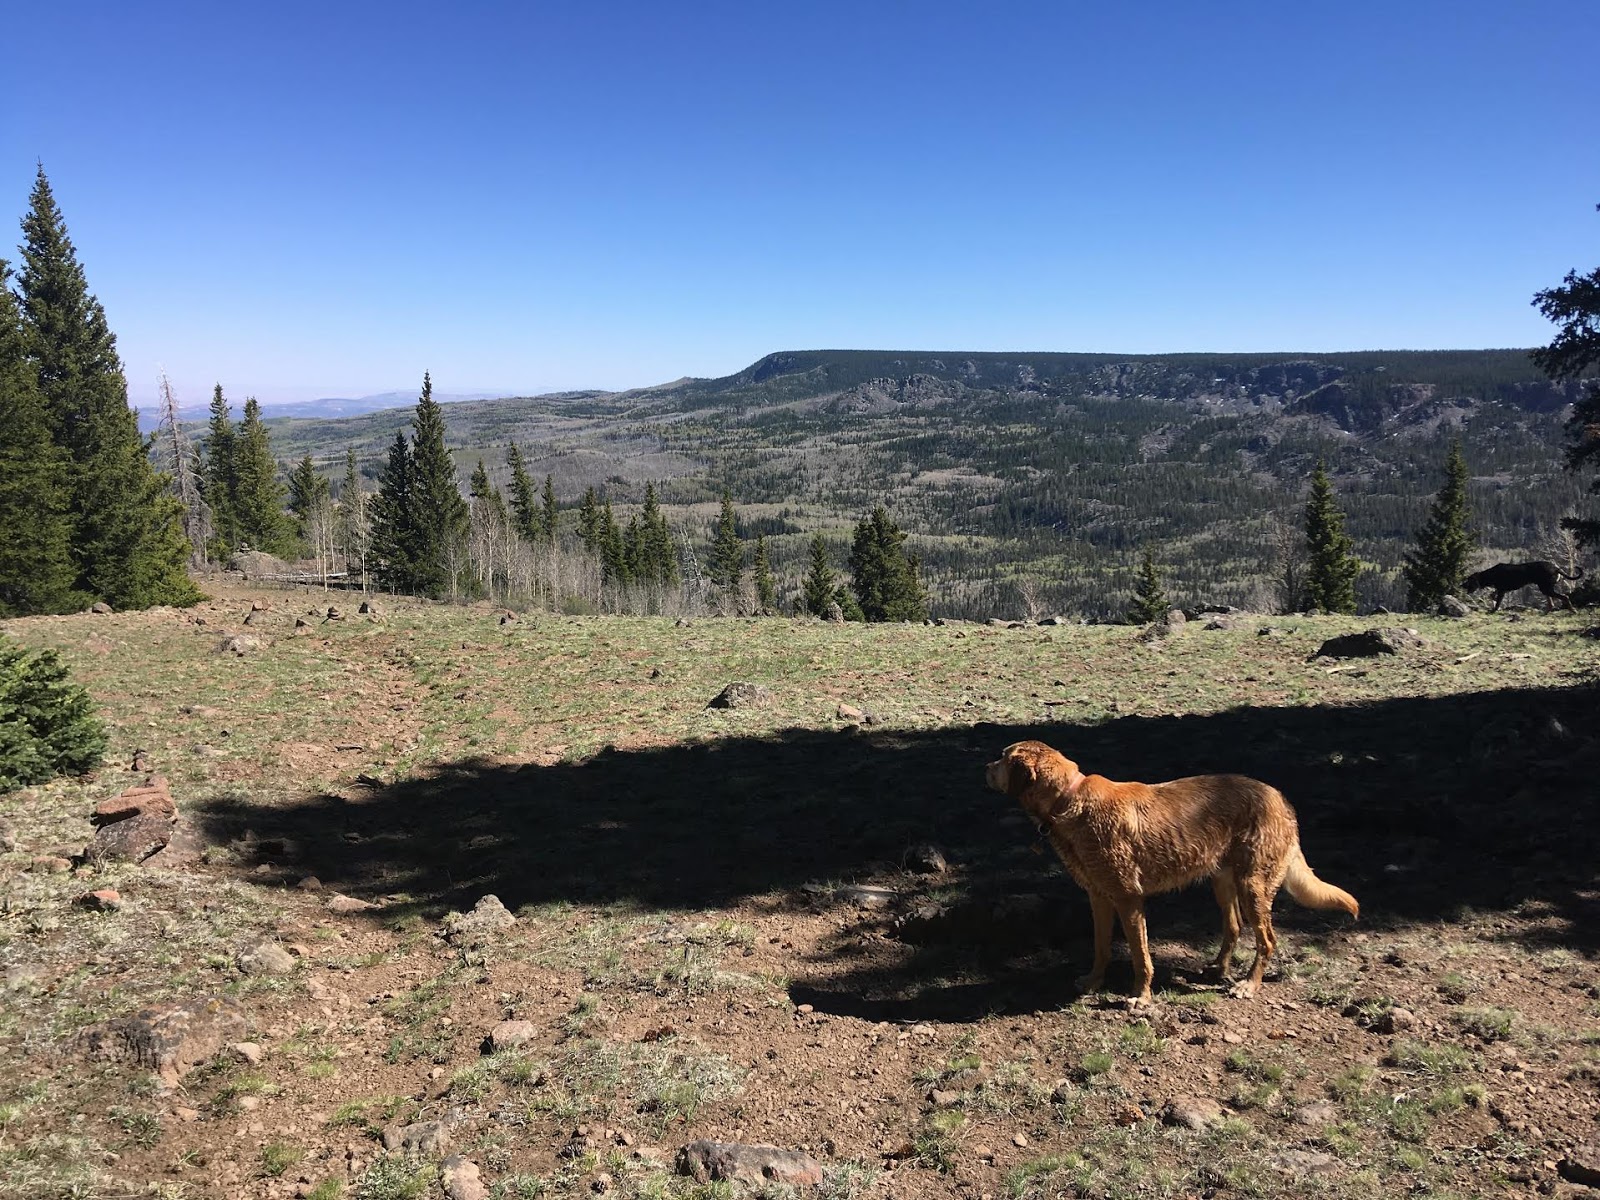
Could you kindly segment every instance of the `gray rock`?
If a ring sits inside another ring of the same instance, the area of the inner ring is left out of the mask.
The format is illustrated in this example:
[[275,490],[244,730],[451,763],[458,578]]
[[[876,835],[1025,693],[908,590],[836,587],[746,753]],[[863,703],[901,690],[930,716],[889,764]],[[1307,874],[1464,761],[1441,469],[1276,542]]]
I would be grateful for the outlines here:
[[1173,608],[1167,612],[1161,622],[1170,628],[1180,628],[1186,624],[1188,620],[1187,616],[1181,609]]
[[478,1165],[460,1155],[451,1155],[443,1160],[440,1167],[441,1183],[449,1200],[486,1200],[490,1193],[481,1180]]
[[224,637],[218,647],[218,653],[230,653],[241,656],[259,649],[262,644],[259,638],[249,635],[240,634]]
[[1357,633],[1342,635],[1325,640],[1312,657],[1348,658],[1398,654],[1407,649],[1424,645],[1425,641],[1412,630],[1387,627],[1371,629]]
[[679,1150],[676,1162],[679,1173],[692,1177],[698,1182],[727,1181],[759,1186],[771,1183],[793,1187],[817,1186],[823,1181],[822,1164],[807,1154],[763,1144],[720,1143],[703,1140],[688,1144]]
[[1557,1164],[1558,1173],[1568,1181],[1590,1187],[1600,1188],[1600,1145],[1588,1144],[1574,1147]]
[[840,720],[855,722],[861,721],[865,715],[862,709],[846,703],[839,703],[836,708],[836,715]]
[[484,895],[468,914],[450,913],[443,921],[444,938],[453,945],[477,942],[493,934],[509,929],[517,924],[517,918],[507,910],[495,895]]
[[521,1020],[503,1020],[491,1030],[488,1041],[493,1052],[500,1052],[520,1046],[531,1040],[536,1034],[536,1027],[532,1022]]
[[744,682],[732,682],[708,703],[707,707],[717,709],[729,709],[753,706],[768,703],[772,697],[771,691],[763,685]]
[[948,869],[948,861],[940,849],[932,844],[923,844],[913,847],[906,855],[906,867],[911,871],[922,874],[944,874]]
[[1402,1007],[1394,1007],[1382,1013],[1376,1024],[1377,1030],[1382,1033],[1389,1034],[1411,1030],[1417,1026],[1417,1018],[1411,1011]]
[[1326,1101],[1316,1101],[1305,1105],[1294,1112],[1293,1119],[1297,1124],[1317,1128],[1336,1123],[1340,1117],[1336,1105]]
[[1228,1115],[1226,1109],[1213,1098],[1188,1096],[1174,1098],[1161,1109],[1160,1118],[1164,1124],[1196,1130],[1203,1130],[1224,1120]]
[[1438,614],[1443,617],[1456,618],[1464,618],[1469,616],[1472,611],[1468,605],[1451,595],[1446,595],[1441,599],[1438,609]]
[[278,975],[292,973],[296,967],[296,960],[289,952],[275,942],[263,940],[240,952],[236,960],[239,968],[245,975]]
[[144,813],[106,825],[98,829],[85,851],[87,857],[110,861],[144,862],[167,845],[172,838],[174,823],[170,817],[157,812]]
[[1291,1175],[1300,1176],[1330,1172],[1338,1169],[1338,1160],[1332,1155],[1324,1152],[1295,1148],[1280,1150],[1269,1159],[1270,1164],[1279,1170]]
[[258,1065],[263,1061],[264,1053],[260,1045],[253,1042],[236,1042],[229,1047],[240,1060],[252,1066]]
[[238,1040],[247,1028],[245,1014],[233,1000],[217,997],[203,997],[182,1001],[165,1002],[142,1009],[132,1015],[91,1026],[80,1033],[77,1045],[89,1058],[104,1061],[126,1061],[156,1073],[168,1086],[176,1086],[184,1074],[216,1055],[231,1042]]
[[390,1152],[403,1151],[433,1158],[448,1154],[452,1147],[452,1141],[446,1125],[443,1121],[426,1121],[403,1125],[389,1126],[382,1130],[382,1142],[385,1150]]
[[346,915],[373,910],[379,907],[373,903],[339,893],[335,893],[326,900],[324,906],[327,911],[340,915]]
[[830,601],[825,612],[825,620],[830,623],[844,623],[845,619],[844,611],[837,601]]
[[114,611],[108,603],[101,601],[93,604],[89,612],[100,615],[109,615]]

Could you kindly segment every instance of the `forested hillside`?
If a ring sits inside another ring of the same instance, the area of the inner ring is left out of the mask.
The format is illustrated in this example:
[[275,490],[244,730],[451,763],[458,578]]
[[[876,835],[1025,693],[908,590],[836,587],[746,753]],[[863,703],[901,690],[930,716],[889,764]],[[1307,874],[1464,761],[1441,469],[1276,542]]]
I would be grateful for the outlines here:
[[[1584,504],[1583,481],[1562,471],[1563,421],[1577,389],[1545,380],[1521,350],[1145,356],[824,351],[774,354],[722,380],[689,380],[623,393],[582,393],[456,404],[448,409],[448,439],[464,478],[481,455],[496,483],[505,484],[505,447],[518,441],[536,478],[549,474],[566,509],[591,485],[625,514],[654,480],[669,518],[704,538],[723,488],[739,506],[742,533],[764,533],[785,598],[797,592],[809,535],[819,529],[842,544],[850,524],[881,502],[908,531],[937,613],[976,616],[1018,614],[1027,607],[1108,616],[1124,611],[1140,555],[1150,550],[1174,599],[1273,605],[1283,549],[1294,544],[1307,479],[1319,459],[1327,465],[1366,570],[1357,582],[1363,603],[1397,606],[1405,599],[1397,568],[1423,520],[1453,438],[1463,441],[1476,529],[1484,548],[1547,552],[1561,518]],[[337,420],[271,422],[274,446],[289,461],[308,453],[331,474],[351,447],[369,477],[408,410]]]

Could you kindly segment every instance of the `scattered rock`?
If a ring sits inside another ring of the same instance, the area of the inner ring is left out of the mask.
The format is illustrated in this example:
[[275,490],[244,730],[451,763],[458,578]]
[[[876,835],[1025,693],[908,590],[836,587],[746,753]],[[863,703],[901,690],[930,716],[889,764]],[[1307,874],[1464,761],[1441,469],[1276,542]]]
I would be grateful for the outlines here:
[[159,815],[170,819],[176,816],[176,807],[171,797],[168,782],[161,775],[152,775],[145,784],[128,788],[118,795],[98,802],[90,819],[95,826],[104,826],[141,815]]
[[498,1023],[490,1032],[488,1040],[492,1051],[500,1052],[525,1044],[536,1035],[536,1027],[532,1022],[521,1020],[505,1020]]
[[850,704],[840,703],[836,709],[836,715],[839,720],[858,722],[862,720],[864,716],[863,710]]
[[93,1060],[130,1061],[157,1074],[167,1086],[175,1086],[184,1074],[219,1053],[225,1046],[245,1032],[245,1014],[233,1001],[216,996],[153,1005],[128,1016],[90,1026],[79,1035],[78,1045]]
[[1051,615],[1038,620],[1037,624],[1041,626],[1060,626],[1069,624],[1068,620],[1058,615]]
[[343,619],[342,613],[337,607],[329,606],[326,611],[324,621],[338,621]]
[[296,617],[292,636],[306,636],[310,633],[311,627],[309,622],[304,617]]
[[1019,1148],[1027,1148],[1030,1143],[1028,1137],[1023,1133],[1019,1132],[1013,1135],[1012,1140],[1013,1144]]
[[459,1155],[451,1155],[443,1160],[440,1166],[441,1183],[449,1200],[487,1200],[490,1191],[481,1181],[479,1168],[474,1162]]
[[1231,616],[1226,614],[1215,614],[1208,617],[1202,629],[1209,631],[1219,631],[1233,629],[1236,620]]
[[143,862],[168,845],[173,833],[175,822],[168,816],[151,811],[116,821],[99,829],[85,851],[86,857],[139,863]]
[[930,1104],[937,1108],[947,1108],[952,1107],[960,1101],[961,1094],[957,1091],[935,1088],[930,1090],[927,1097]]
[[1227,1110],[1216,1100],[1205,1097],[1188,1096],[1171,1099],[1161,1110],[1160,1118],[1164,1124],[1200,1131],[1223,1121],[1227,1116]]
[[683,1146],[677,1154],[677,1171],[702,1183],[716,1181],[740,1182],[754,1186],[773,1183],[794,1187],[815,1186],[823,1182],[822,1164],[807,1154],[762,1144],[721,1143],[702,1140]]
[[1334,1156],[1325,1152],[1294,1148],[1289,1148],[1278,1152],[1269,1159],[1270,1164],[1277,1169],[1286,1173],[1299,1176],[1329,1172],[1337,1169],[1338,1161]]
[[1411,630],[1387,627],[1377,628],[1327,639],[1311,657],[1348,658],[1398,654],[1407,649],[1424,645],[1423,639]]
[[186,820],[181,818],[171,826],[166,846],[144,859],[142,865],[148,869],[173,870],[185,868],[200,861],[206,848],[206,843],[197,829]]
[[1572,1148],[1557,1164],[1558,1173],[1568,1181],[1590,1187],[1600,1188],[1600,1145],[1589,1144]]
[[91,605],[89,612],[99,615],[109,615],[114,611],[110,605],[103,601],[99,601]]
[[258,610],[253,609],[243,617],[242,623],[246,626],[253,626],[257,624],[259,620],[263,619]]
[[1336,1123],[1339,1118],[1339,1111],[1335,1105],[1326,1101],[1315,1101],[1301,1107],[1294,1112],[1293,1119],[1297,1124],[1317,1128]]
[[517,924],[517,918],[507,910],[496,896],[491,894],[481,897],[469,914],[451,913],[443,921],[443,934],[447,942],[453,945],[478,942],[487,936],[510,928]]
[[1414,1029],[1417,1024],[1417,1018],[1411,1011],[1402,1007],[1387,1009],[1380,1017],[1375,1025],[1379,1033],[1390,1034]]
[[73,903],[77,906],[95,911],[116,911],[124,908],[124,902],[115,888],[104,888],[82,894],[75,898]]
[[275,942],[263,940],[241,952],[237,957],[237,966],[245,975],[278,975],[292,972],[296,965],[294,957],[286,950]]
[[1183,627],[1187,623],[1188,619],[1186,615],[1181,609],[1173,608],[1168,611],[1159,623],[1165,624],[1168,628],[1174,629]]
[[906,857],[906,865],[909,870],[922,874],[944,874],[948,869],[948,861],[940,849],[932,844],[922,844],[911,848]]
[[830,601],[825,612],[825,620],[830,623],[844,623],[845,619],[845,615],[841,605],[836,601]]
[[729,709],[753,706],[768,703],[772,697],[771,691],[763,685],[744,682],[732,682],[707,704],[708,708]]
[[240,656],[260,649],[262,643],[259,638],[249,635],[240,634],[224,637],[218,647],[218,653],[230,653]]
[[229,1048],[240,1060],[252,1066],[258,1065],[263,1061],[264,1051],[259,1044],[252,1042],[238,1042],[232,1044]]
[[358,608],[358,614],[375,616],[379,614],[376,606],[369,601],[363,601]]
[[304,877],[297,882],[296,887],[299,890],[311,892],[321,891],[323,886],[322,882],[315,876],[309,875]]
[[29,865],[29,870],[36,872],[49,874],[64,873],[71,870],[72,864],[70,860],[58,855],[42,855],[31,858]]
[[807,895],[824,900],[833,899],[853,903],[862,908],[873,909],[886,908],[894,902],[898,893],[892,889],[867,885],[846,885],[837,887],[824,884],[806,884],[801,888]]
[[401,1151],[415,1153],[426,1157],[435,1158],[449,1153],[452,1143],[446,1124],[437,1120],[385,1127],[382,1132],[382,1142],[386,1151],[392,1152]]
[[327,911],[340,915],[346,915],[373,910],[377,908],[375,904],[339,893],[336,893],[329,897],[324,906]]
[[1438,615],[1450,618],[1464,618],[1469,616],[1472,611],[1468,605],[1454,596],[1446,595],[1441,599],[1438,609]]

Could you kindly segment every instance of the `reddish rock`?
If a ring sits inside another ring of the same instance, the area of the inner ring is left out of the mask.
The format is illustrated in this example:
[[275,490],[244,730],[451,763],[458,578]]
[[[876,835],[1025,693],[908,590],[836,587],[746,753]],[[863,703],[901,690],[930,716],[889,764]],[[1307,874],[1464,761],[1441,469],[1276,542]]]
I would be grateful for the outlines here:
[[169,817],[154,813],[138,815],[101,827],[85,852],[87,856],[100,859],[142,862],[167,845],[171,839],[174,823]]
[[74,905],[96,911],[115,911],[123,908],[124,903],[117,890],[112,888],[106,888],[87,892],[75,898]]
[[184,1074],[216,1055],[229,1043],[240,1039],[246,1028],[245,1014],[235,1002],[219,997],[204,997],[153,1005],[126,1017],[103,1022],[81,1031],[77,1044],[90,1059],[129,1062],[156,1073],[166,1085],[175,1087]]
[[45,873],[64,873],[71,870],[72,864],[70,860],[58,855],[39,855],[32,858],[29,864],[29,869],[36,872]]
[[142,865],[154,869],[173,870],[188,867],[201,860],[206,844],[197,830],[185,820],[179,819],[172,827],[167,845],[146,859]]
[[336,914],[344,915],[367,911],[377,908],[375,904],[335,892],[326,902],[324,906],[327,910]]
[[105,826],[140,815],[153,814],[173,818],[176,814],[176,807],[171,797],[168,782],[162,775],[151,775],[145,784],[129,788],[116,796],[102,800],[96,806],[90,821],[97,826]]

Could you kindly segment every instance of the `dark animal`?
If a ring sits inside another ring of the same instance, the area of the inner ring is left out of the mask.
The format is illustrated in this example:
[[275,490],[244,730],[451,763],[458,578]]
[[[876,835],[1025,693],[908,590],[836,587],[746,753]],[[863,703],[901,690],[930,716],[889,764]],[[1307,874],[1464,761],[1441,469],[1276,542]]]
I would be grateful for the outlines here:
[[1469,592],[1490,588],[1496,592],[1492,611],[1497,611],[1505,595],[1528,586],[1537,586],[1544,595],[1547,611],[1553,610],[1555,600],[1559,601],[1571,611],[1573,607],[1568,596],[1558,590],[1558,581],[1562,579],[1573,581],[1580,579],[1584,573],[1580,567],[1574,575],[1566,575],[1553,562],[1539,560],[1516,563],[1501,563],[1469,575],[1464,582],[1464,589]]

